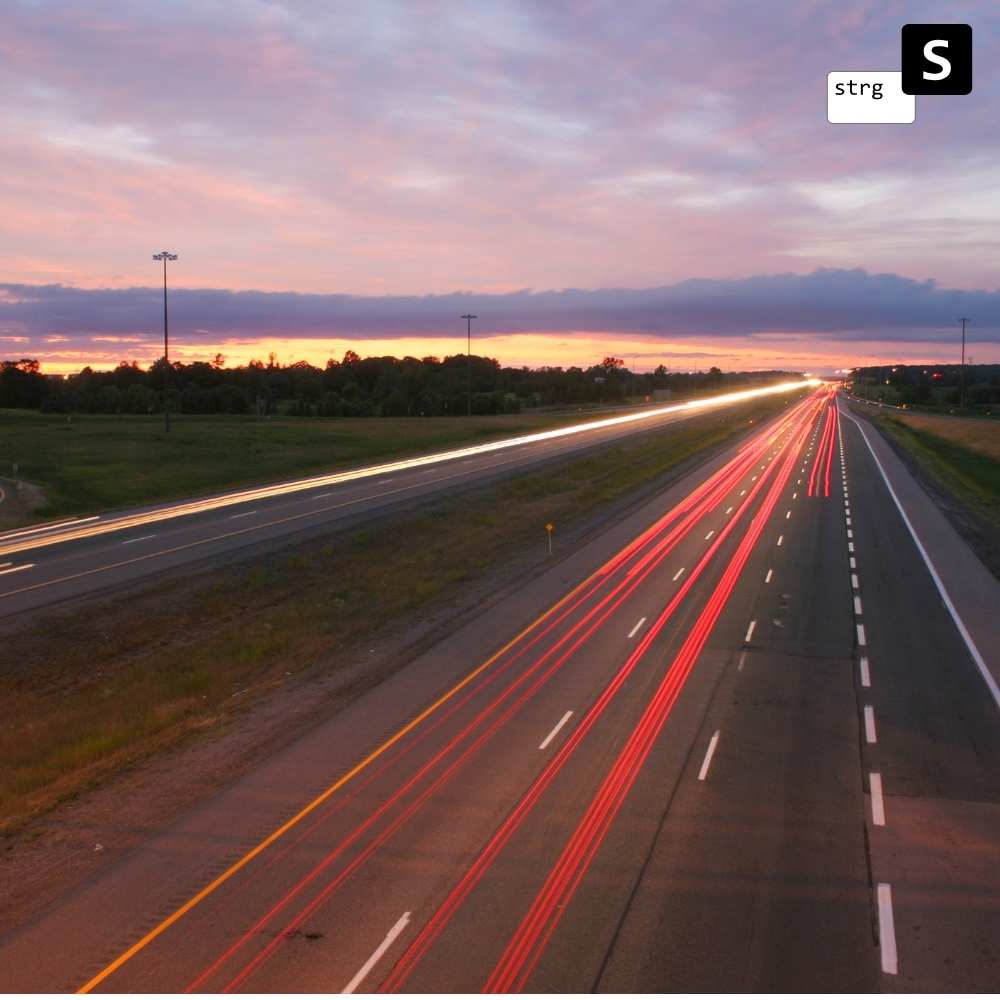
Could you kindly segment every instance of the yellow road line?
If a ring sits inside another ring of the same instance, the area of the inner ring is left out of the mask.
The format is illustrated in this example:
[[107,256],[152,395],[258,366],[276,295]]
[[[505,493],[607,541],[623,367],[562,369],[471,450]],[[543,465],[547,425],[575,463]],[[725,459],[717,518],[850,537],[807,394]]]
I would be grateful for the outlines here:
[[222,885],[316,809],[337,791],[360,773],[494,663],[518,642],[565,604],[598,575],[595,571],[539,616],[489,658],[473,670],[448,691],[316,797],[291,818],[275,830],[110,963],[75,992],[82,994],[89,993]]

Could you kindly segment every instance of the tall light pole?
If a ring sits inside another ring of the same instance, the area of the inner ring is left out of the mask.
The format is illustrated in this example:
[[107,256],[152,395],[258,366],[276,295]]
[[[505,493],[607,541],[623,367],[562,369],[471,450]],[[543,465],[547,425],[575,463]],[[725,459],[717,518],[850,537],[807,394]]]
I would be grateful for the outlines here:
[[467,320],[467,415],[471,417],[472,413],[472,387],[471,364],[471,320],[478,318],[476,314],[463,314],[461,318]]
[[165,250],[153,255],[152,259],[163,261],[163,317],[164,339],[164,408],[165,432],[169,432],[170,428],[169,407],[169,381],[168,324],[167,283],[167,261],[177,261],[178,255]]
[[967,318],[964,317],[960,319],[962,325],[961,342],[961,360],[960,383],[960,409],[964,409],[965,387],[965,357],[966,335],[966,328]]

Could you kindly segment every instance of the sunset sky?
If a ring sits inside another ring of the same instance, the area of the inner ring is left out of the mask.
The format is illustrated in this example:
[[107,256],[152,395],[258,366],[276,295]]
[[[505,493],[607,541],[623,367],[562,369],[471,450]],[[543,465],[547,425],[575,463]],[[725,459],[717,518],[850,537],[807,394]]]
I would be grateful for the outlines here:
[[[220,351],[231,365],[275,352],[283,363],[359,354],[440,355],[465,351],[464,311],[476,312],[474,350],[509,364],[592,364],[611,352],[640,368],[781,367],[824,372],[866,362],[957,360],[957,319],[969,315],[969,352],[975,360],[1000,362],[1000,6],[984,3],[834,2],[553,2],[380,2],[61,2],[5,0],[0,13],[0,262],[0,357],[37,357],[50,373],[154,359],[162,350],[161,271],[150,255],[165,247],[181,255],[170,269],[172,358],[208,359]],[[914,125],[827,125],[825,90],[829,70],[898,70],[901,25],[909,21],[972,23],[975,57],[973,94],[966,97],[918,97]]]

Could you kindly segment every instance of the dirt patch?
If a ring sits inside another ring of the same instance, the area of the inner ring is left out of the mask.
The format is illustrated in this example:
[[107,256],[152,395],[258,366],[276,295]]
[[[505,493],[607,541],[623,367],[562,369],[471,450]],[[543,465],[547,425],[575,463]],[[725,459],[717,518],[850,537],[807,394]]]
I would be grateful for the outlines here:
[[35,484],[24,481],[15,482],[11,479],[0,478],[0,530],[17,527],[30,520],[35,511],[43,508],[48,502],[43,490]]

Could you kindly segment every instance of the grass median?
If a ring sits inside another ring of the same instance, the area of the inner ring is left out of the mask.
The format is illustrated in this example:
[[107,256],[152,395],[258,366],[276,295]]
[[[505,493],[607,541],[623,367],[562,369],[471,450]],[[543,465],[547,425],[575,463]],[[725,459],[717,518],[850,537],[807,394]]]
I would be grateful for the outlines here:
[[661,431],[594,452],[551,470],[521,476],[497,486],[455,495],[423,508],[387,516],[360,530],[342,531],[245,562],[67,613],[48,613],[45,621],[5,636],[0,696],[0,832],[12,832],[29,819],[132,762],[218,726],[292,677],[346,676],[362,643],[389,625],[402,625],[456,595],[532,545],[544,559],[544,525],[551,520],[564,532],[704,450],[726,442],[791,403],[791,394],[694,417]]

